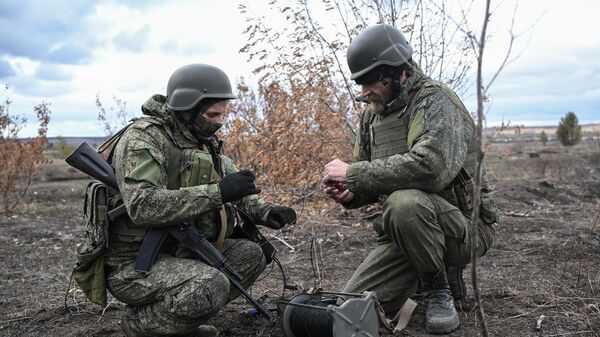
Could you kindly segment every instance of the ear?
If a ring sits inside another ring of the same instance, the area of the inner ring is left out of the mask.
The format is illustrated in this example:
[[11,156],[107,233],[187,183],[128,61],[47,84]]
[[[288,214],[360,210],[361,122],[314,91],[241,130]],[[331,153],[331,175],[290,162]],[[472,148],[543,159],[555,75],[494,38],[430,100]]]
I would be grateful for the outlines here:
[[191,113],[188,111],[184,111],[182,112],[175,112],[180,114],[182,119],[187,122],[190,121],[191,117]]
[[400,75],[399,81],[402,86],[406,81],[407,79],[407,71],[405,70],[404,69]]

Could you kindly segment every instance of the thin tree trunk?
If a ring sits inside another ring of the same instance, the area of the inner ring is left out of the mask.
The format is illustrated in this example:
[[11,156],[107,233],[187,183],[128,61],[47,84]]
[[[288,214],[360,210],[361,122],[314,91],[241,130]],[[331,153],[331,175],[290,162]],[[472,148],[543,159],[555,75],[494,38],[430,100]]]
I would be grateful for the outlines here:
[[481,332],[482,336],[487,337],[489,336],[478,284],[477,271],[478,246],[479,242],[477,227],[479,222],[480,204],[480,198],[482,167],[484,154],[482,144],[482,130],[485,94],[483,85],[482,74],[482,70],[483,56],[487,26],[489,20],[490,14],[489,10],[490,6],[490,0],[486,0],[485,12],[483,25],[479,41],[477,61],[477,128],[476,133],[477,155],[477,160],[474,181],[474,199],[472,216],[471,237],[471,265],[472,271],[471,275],[473,290],[478,309],[477,312],[480,322]]

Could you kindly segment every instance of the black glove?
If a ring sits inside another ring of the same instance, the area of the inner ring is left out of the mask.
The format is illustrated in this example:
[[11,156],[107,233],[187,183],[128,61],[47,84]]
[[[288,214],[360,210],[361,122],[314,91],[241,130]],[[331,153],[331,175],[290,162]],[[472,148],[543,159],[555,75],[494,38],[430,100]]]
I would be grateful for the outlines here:
[[266,226],[273,229],[281,229],[284,225],[289,224],[295,224],[297,219],[296,212],[291,208],[283,206],[273,206],[269,211],[266,220]]
[[254,182],[255,178],[254,174],[250,171],[246,170],[242,170],[225,176],[219,183],[219,187],[220,189],[222,202],[225,203],[238,200],[246,196],[261,193],[260,189],[256,187]]

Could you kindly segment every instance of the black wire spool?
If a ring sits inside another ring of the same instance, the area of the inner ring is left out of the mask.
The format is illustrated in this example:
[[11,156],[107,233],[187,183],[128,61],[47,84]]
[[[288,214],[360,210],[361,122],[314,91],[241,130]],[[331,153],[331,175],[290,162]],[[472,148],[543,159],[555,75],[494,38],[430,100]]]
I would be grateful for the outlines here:
[[283,303],[284,307],[282,311],[282,326],[285,337],[333,337],[333,318],[328,312],[326,307],[330,305],[336,305],[338,297],[329,295],[319,294],[310,295],[308,294],[300,294],[295,296],[287,303]]

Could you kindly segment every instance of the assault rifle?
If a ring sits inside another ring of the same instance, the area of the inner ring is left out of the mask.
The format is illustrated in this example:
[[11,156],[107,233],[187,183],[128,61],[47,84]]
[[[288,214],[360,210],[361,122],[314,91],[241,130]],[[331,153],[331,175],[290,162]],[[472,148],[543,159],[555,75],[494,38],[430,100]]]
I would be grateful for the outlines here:
[[[161,246],[165,239],[170,235],[179,241],[180,245],[191,251],[203,262],[219,270],[228,278],[230,282],[261,315],[270,320],[274,318],[268,309],[250,295],[246,291],[240,283],[241,276],[220,251],[215,248],[195,226],[186,224],[179,224],[172,226],[149,229],[140,248],[135,267],[136,271],[148,272],[150,268],[155,261]],[[116,191],[119,190],[113,168],[87,143],[83,141],[66,159],[66,163],[100,181]],[[248,235],[255,235],[251,239],[258,242],[265,253],[268,262],[274,257],[275,249],[259,232],[255,225],[246,223],[246,228],[241,228],[242,232]],[[108,212],[109,223],[121,216],[127,214],[124,203]],[[267,242],[260,242],[262,240]]]

